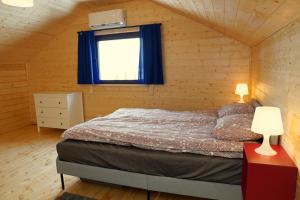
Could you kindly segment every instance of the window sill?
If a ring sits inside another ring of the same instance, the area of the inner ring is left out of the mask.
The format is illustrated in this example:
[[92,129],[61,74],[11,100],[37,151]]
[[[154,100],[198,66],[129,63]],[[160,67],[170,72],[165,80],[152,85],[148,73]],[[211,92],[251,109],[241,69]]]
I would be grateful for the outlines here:
[[100,90],[102,94],[102,91],[117,92],[143,92],[148,93],[151,95],[155,94],[154,93],[154,89],[153,85],[132,84],[131,84],[99,84],[95,85],[89,85],[88,90],[90,94],[95,94],[99,93]]
[[98,84],[92,85],[90,86],[101,87],[119,87],[117,86],[124,87],[148,87],[151,85],[141,84],[127,84],[123,83],[125,84],[119,83],[121,84]]

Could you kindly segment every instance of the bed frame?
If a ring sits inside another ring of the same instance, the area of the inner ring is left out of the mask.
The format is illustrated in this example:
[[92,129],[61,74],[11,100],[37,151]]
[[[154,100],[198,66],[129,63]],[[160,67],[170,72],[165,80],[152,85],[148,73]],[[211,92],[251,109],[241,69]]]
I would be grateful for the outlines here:
[[151,191],[163,192],[182,195],[197,197],[216,199],[225,200],[242,200],[242,194],[240,185],[234,185],[210,182],[188,180],[186,179],[181,179],[159,176],[155,176],[125,171],[92,166],[62,161],[57,159],[56,163],[57,167],[57,172],[60,174],[61,178],[62,189],[64,190],[64,174],[79,177],[82,179],[86,179],[96,181],[125,186],[136,188],[143,189],[147,191],[147,200],[150,200]]
[[[147,191],[147,200],[150,200],[151,195],[151,191],[162,192],[204,198],[224,200],[241,200],[243,199],[240,185],[236,185],[201,181],[182,179],[160,176],[156,176],[144,174],[112,169],[81,164],[63,161],[56,159],[57,171],[61,177],[61,183],[63,191],[64,189],[64,174],[78,177],[84,179],[101,182],[143,189]],[[278,136],[272,136],[270,143],[273,144],[278,144]],[[261,105],[258,101],[254,100],[252,104],[254,108]]]

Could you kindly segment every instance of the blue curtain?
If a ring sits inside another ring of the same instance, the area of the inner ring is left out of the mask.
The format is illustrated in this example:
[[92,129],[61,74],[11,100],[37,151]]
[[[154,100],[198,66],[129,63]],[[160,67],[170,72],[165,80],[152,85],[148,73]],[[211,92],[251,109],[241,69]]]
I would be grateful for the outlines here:
[[163,75],[162,57],[161,38],[161,30],[160,28],[161,24],[152,24],[150,25],[144,25],[140,26],[140,51],[139,74],[139,83],[144,84],[164,84]]
[[94,31],[84,31],[78,33],[78,84],[95,84],[99,83],[99,71],[97,57],[97,49],[95,40]]

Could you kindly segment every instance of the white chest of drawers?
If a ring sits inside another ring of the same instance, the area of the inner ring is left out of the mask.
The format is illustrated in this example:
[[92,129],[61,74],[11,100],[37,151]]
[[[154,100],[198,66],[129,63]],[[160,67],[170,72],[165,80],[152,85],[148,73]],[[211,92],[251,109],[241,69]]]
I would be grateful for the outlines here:
[[38,132],[40,132],[40,127],[56,128],[63,129],[67,129],[77,124],[84,122],[83,109],[82,97],[82,93],[76,93],[38,93],[34,94],[35,107],[37,120]]

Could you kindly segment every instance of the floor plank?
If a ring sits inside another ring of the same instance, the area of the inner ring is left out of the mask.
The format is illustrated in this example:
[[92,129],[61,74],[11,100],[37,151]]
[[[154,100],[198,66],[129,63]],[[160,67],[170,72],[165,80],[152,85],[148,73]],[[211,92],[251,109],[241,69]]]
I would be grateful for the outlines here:
[[[62,194],[59,176],[56,171],[55,161],[57,156],[56,149],[56,143],[60,140],[61,130],[43,128],[41,133],[37,133],[35,125],[27,127],[0,135],[0,200],[12,200],[16,199],[23,200],[34,200],[54,199]],[[72,193],[102,200],[146,200],[146,192],[142,190],[106,184],[93,183],[82,181],[75,177],[65,176],[65,181],[66,191]],[[152,200],[199,200],[199,198],[195,198],[152,192]]]

